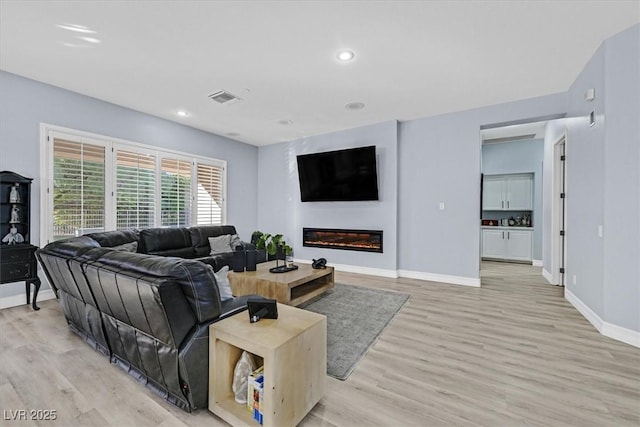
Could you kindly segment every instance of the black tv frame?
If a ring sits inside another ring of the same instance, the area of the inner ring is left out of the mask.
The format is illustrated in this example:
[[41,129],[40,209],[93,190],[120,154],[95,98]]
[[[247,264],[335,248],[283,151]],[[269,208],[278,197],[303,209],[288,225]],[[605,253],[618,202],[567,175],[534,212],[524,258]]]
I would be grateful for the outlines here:
[[[302,202],[347,202],[370,201],[379,201],[379,196],[378,175],[377,154],[376,145],[369,145],[344,149],[297,155],[298,175]],[[373,152],[373,175],[375,178],[375,188],[372,186],[371,194],[375,194],[374,196],[358,197],[331,197],[320,197],[310,198],[308,192],[304,192],[309,182],[302,178],[301,169],[304,173],[304,168],[301,168],[301,164],[307,159],[315,157],[337,157],[340,153],[351,152],[355,152],[361,150],[369,150]]]

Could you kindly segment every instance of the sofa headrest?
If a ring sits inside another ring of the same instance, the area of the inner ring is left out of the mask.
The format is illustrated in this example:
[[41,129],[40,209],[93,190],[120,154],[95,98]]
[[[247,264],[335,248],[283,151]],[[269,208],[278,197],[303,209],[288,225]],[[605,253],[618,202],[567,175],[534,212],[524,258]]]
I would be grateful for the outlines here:
[[98,242],[101,247],[109,247],[109,248],[133,242],[139,242],[139,230],[133,229],[129,230],[121,230],[92,233],[85,235]]
[[192,242],[195,252],[195,256],[203,257],[209,255],[211,249],[208,241],[209,237],[215,237],[228,234],[231,235],[236,234],[236,228],[232,225],[224,225],[220,226],[195,226],[188,229],[190,233]]
[[91,258],[96,261],[91,263],[91,267],[102,267],[131,276],[139,275],[152,276],[171,279],[180,285],[187,300],[199,322],[204,322],[218,317],[221,312],[221,302],[218,288],[212,267],[201,262],[172,257],[162,257],[153,255],[125,252],[98,248],[85,253],[83,258]]
[[145,229],[140,232],[140,247],[139,252],[150,254],[155,254],[170,250],[186,248],[190,248],[192,245],[189,231],[185,228],[152,228],[148,229]]
[[81,236],[79,237],[73,237],[68,239],[51,242],[44,247],[41,251],[50,252],[59,255],[69,257],[75,257],[84,253],[90,249],[100,247],[97,241],[87,236]]

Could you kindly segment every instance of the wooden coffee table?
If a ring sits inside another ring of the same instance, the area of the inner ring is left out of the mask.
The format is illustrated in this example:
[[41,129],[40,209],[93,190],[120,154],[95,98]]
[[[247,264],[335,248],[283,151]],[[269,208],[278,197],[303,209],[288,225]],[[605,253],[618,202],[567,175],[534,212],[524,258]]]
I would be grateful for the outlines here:
[[317,296],[334,287],[334,268],[329,266],[324,269],[313,269],[310,264],[302,263],[295,263],[300,267],[296,270],[284,273],[270,273],[269,269],[276,266],[275,261],[259,263],[256,271],[246,271],[241,273],[229,272],[228,278],[234,295],[239,296],[253,294],[261,295],[267,298],[275,299],[280,303],[293,306],[297,306]]

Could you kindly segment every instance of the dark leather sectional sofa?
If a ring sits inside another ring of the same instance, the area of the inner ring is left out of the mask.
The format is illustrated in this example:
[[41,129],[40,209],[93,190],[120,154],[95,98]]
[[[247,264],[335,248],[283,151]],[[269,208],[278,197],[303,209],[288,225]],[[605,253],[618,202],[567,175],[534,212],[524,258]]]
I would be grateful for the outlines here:
[[187,228],[130,230],[96,233],[51,243],[37,251],[36,255],[59,301],[70,328],[95,349],[170,402],[188,411],[206,407],[208,402],[208,325],[245,309],[247,296],[221,301],[214,272],[231,262],[232,253],[210,256],[208,237],[236,233],[234,226],[204,226]]

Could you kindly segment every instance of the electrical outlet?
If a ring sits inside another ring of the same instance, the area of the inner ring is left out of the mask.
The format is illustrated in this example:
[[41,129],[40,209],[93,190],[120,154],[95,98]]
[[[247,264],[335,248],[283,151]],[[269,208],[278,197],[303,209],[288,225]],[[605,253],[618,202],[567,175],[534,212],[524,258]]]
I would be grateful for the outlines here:
[[576,275],[573,275],[572,279],[573,283],[573,285],[576,285],[577,279]]
[[604,226],[600,225],[598,227],[598,235],[601,239],[603,236],[603,227]]
[[445,210],[445,204],[444,202],[440,202],[439,205],[439,210]]

